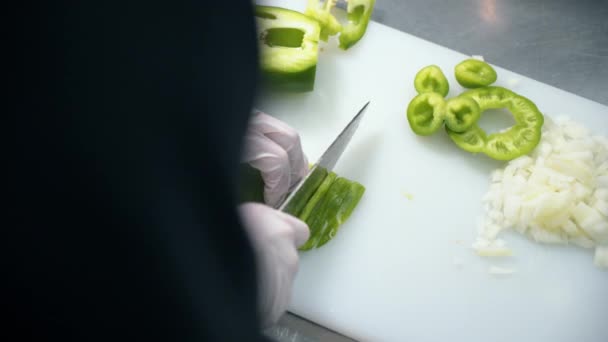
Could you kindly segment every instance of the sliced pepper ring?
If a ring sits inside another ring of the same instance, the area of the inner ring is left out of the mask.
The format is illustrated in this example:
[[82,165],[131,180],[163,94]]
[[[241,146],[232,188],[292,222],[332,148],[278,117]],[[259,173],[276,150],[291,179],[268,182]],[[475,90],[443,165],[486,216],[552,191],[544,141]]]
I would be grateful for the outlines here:
[[414,86],[418,93],[435,92],[440,94],[445,97],[449,91],[449,84],[447,79],[442,71],[438,66],[434,65],[430,65],[423,68],[416,74],[414,81]]
[[463,132],[477,122],[481,114],[481,110],[476,101],[468,97],[459,96],[454,98],[449,99],[446,103],[445,121],[448,128],[453,131],[458,132]]
[[455,76],[459,84],[466,88],[474,88],[488,86],[495,82],[497,79],[497,73],[488,63],[475,59],[468,59],[455,66]]
[[490,109],[506,108],[513,114],[516,124],[506,130],[488,135],[476,124],[461,133],[450,130],[446,125],[446,130],[453,141],[464,150],[475,153],[482,152],[494,159],[501,160],[510,160],[530,152],[537,146],[540,140],[542,126],[544,122],[544,118],[534,103],[526,98],[502,87],[484,87],[463,92],[459,97],[468,97],[474,100],[479,105],[481,112]]
[[425,136],[430,135],[437,131],[442,126],[443,122],[446,105],[444,98],[440,94],[432,92],[420,94],[413,98],[409,104],[407,110],[407,118],[411,128],[416,134]]

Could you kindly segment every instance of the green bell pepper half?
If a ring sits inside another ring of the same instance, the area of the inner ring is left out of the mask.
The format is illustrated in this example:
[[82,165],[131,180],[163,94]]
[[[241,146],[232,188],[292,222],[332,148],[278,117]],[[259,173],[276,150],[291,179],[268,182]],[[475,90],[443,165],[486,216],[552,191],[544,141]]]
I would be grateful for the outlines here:
[[474,88],[488,86],[495,82],[497,79],[497,73],[488,63],[475,59],[467,59],[455,66],[455,77],[459,84],[466,88]]
[[510,160],[531,152],[539,143],[541,136],[541,130],[545,118],[532,101],[505,88],[494,86],[489,86],[466,91],[458,97],[467,97],[478,103],[481,112],[490,109],[506,108],[512,113],[516,124],[506,130],[487,135],[476,123],[463,132],[456,132],[445,126],[449,136],[458,146],[466,151],[475,153],[482,152],[494,159],[501,160]]
[[449,90],[449,84],[447,79],[442,71],[438,66],[434,65],[430,65],[421,69],[416,75],[414,81],[414,86],[418,93],[434,92],[440,94],[444,97],[448,94]]
[[320,33],[320,28],[317,21],[301,13],[283,8],[263,6],[255,6],[255,15],[258,28],[260,52],[261,76],[263,82],[267,87],[277,90],[299,92],[313,91],[318,57],[318,44]]

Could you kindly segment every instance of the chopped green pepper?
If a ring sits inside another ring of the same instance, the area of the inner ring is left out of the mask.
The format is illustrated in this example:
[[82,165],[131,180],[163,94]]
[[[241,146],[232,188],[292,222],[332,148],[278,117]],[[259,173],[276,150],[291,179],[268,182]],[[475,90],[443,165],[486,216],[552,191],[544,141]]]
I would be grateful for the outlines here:
[[407,110],[407,118],[411,128],[416,134],[425,136],[430,135],[437,131],[443,124],[446,103],[444,99],[440,94],[433,92],[418,94],[409,104]]
[[438,66],[434,65],[430,65],[420,70],[416,75],[414,81],[414,86],[418,93],[434,92],[440,94],[445,97],[449,91],[449,85],[448,81],[442,71]]
[[346,50],[353,46],[362,38],[365,33],[370,20],[375,2],[375,0],[349,0],[347,7],[347,15],[348,23],[343,28],[339,38],[339,47]]
[[488,86],[495,82],[497,78],[497,73],[491,66],[483,61],[472,59],[468,59],[455,66],[455,76],[459,84],[466,88],[474,88]]
[[319,22],[321,28],[320,35],[320,39],[327,42],[329,36],[333,36],[342,31],[342,26],[336,18],[331,13],[331,9],[336,5],[336,0],[328,0],[324,2],[317,0],[309,0],[305,13],[308,16],[315,19]]
[[318,43],[320,32],[320,28],[317,21],[299,12],[276,7],[256,6],[255,13],[259,32],[262,79],[265,84],[273,89],[289,91],[311,91],[314,86],[316,67],[318,56]]
[[331,185],[335,180],[337,176],[334,172],[330,172],[318,187],[312,196],[308,201],[305,206],[303,210],[298,216],[302,221],[306,221],[312,212],[316,205],[326,193]]
[[526,98],[502,87],[491,86],[475,89],[464,92],[458,97],[468,97],[476,102],[482,112],[488,109],[506,108],[513,114],[516,124],[507,130],[487,135],[477,124],[462,132],[455,132],[448,127],[446,129],[450,137],[458,146],[467,151],[476,153],[482,152],[494,159],[501,160],[510,160],[530,152],[537,146],[540,140],[542,126],[544,122],[544,118],[534,103]]
[[304,245],[300,247],[300,250],[307,250],[320,247],[325,244],[334,237],[340,225],[344,223],[349,217],[363,195],[365,188],[360,184],[341,177],[336,178],[335,173],[332,179],[319,188],[313,197],[315,203],[309,203],[302,214],[309,214],[304,220],[302,215],[299,217],[308,224],[310,231],[310,236],[308,241]]
[[300,189],[289,203],[285,209],[286,212],[294,216],[300,216],[305,209],[307,204],[318,190],[328,176],[328,170],[314,165],[310,171],[311,173],[308,177],[308,179],[301,189]]
[[[356,182],[350,181],[344,178],[340,177],[332,184],[332,188],[337,187],[335,198],[329,204],[330,208],[334,204],[333,206],[336,210],[335,214],[330,215],[328,224],[316,247],[318,248],[326,244],[330,240],[334,238],[339,228],[350,216],[358,204],[363,195],[365,188],[360,184]],[[329,197],[334,194],[334,193],[331,188],[328,192]],[[340,199],[336,198],[341,195]]]

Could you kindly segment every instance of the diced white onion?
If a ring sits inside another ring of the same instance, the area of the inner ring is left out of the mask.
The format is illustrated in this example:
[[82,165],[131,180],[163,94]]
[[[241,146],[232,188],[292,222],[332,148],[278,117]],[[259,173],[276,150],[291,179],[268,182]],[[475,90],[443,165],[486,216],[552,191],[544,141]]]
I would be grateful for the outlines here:
[[528,156],[523,156],[510,161],[504,168],[492,171],[490,188],[483,198],[485,218],[481,220],[478,229],[478,238],[472,247],[480,256],[504,256],[513,254],[497,236],[502,230],[513,229],[528,236],[535,241],[543,243],[571,244],[586,248],[595,248],[595,265],[608,268],[608,138],[601,136],[592,136],[587,128],[564,117],[558,118],[555,122],[546,116],[542,138],[537,148]]

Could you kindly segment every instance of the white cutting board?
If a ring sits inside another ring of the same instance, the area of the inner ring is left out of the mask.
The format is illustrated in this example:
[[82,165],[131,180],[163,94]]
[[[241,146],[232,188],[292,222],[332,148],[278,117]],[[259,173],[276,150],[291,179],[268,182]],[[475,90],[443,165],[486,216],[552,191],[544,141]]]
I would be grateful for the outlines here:
[[[332,46],[325,46],[319,57],[315,90],[311,93],[291,95],[262,94],[257,107],[289,123],[300,132],[304,149],[313,162],[368,99],[371,103],[358,131],[336,167],[336,173],[363,183],[367,190],[357,209],[335,238],[322,248],[301,254],[300,270],[296,280],[290,311],[357,340],[366,341],[484,341],[500,342],[549,341],[608,342],[608,272],[594,267],[592,252],[571,246],[567,247],[539,245],[515,234],[502,234],[516,255],[505,260],[485,259],[477,256],[469,247],[475,236],[477,219],[482,213],[481,198],[488,188],[490,171],[502,165],[481,155],[472,155],[458,149],[442,131],[431,137],[417,137],[410,130],[405,115],[407,104],[415,95],[413,80],[417,70],[434,63],[443,69],[450,82],[452,97],[462,90],[453,78],[453,67],[467,56],[373,22],[363,40],[346,53]],[[496,67],[499,77],[497,85],[507,86],[534,101],[542,112],[550,116],[567,115],[588,126],[596,133],[608,136],[608,107]],[[486,272],[491,264],[516,268],[516,274],[497,278]],[[303,11],[306,1],[264,1]],[[463,261],[460,267],[453,262]]]

